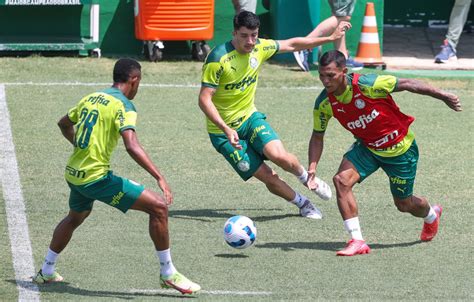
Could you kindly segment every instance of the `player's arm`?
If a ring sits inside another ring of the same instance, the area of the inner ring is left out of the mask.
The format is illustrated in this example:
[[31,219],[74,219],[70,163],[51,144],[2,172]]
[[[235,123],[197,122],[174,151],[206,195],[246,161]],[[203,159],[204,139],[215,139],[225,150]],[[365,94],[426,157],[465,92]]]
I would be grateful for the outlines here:
[[57,124],[59,127],[63,136],[72,144],[74,145],[74,138],[75,134],[74,127],[75,124],[71,121],[67,114],[59,120]]
[[298,37],[292,38],[285,40],[278,40],[279,48],[278,53],[291,52],[307,49],[310,49],[326,43],[332,42],[339,39],[345,35],[345,31],[351,28],[351,24],[349,22],[341,21],[332,34],[326,37]]
[[236,131],[228,126],[221,117],[215,106],[212,101],[212,97],[217,89],[205,86],[202,86],[199,96],[199,107],[204,113],[217,127],[223,131],[234,148],[241,150],[243,148],[240,144],[238,135]]
[[321,157],[323,151],[324,143],[324,132],[318,132],[313,130],[309,143],[308,152],[308,188],[315,189],[317,185],[316,186],[315,179],[317,166]]
[[147,154],[139,142],[136,133],[133,129],[127,129],[123,131],[122,130],[121,134],[125,147],[129,155],[142,167],[155,178],[159,186],[163,192],[165,200],[168,205],[173,202],[173,196],[170,188],[164,177],[157,168]]
[[418,80],[414,79],[399,78],[396,86],[393,92],[403,91],[407,91],[418,94],[427,95],[441,100],[449,107],[455,111],[462,111],[461,104],[458,96],[448,92],[442,90],[425,83]]

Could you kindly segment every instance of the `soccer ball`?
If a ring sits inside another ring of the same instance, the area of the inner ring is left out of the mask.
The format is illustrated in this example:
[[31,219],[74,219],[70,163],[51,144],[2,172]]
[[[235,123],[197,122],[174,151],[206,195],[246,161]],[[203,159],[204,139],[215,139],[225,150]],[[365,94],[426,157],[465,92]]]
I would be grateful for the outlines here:
[[234,248],[238,249],[242,249],[246,248],[250,246],[254,243],[256,239],[257,231],[254,222],[249,218],[245,216],[238,215],[232,217],[227,220],[224,226],[224,239],[227,244]]

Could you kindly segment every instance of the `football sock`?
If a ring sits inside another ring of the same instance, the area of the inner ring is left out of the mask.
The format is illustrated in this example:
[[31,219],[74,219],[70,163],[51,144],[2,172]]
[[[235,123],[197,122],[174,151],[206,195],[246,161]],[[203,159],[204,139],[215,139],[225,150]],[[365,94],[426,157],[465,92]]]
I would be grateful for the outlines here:
[[294,204],[299,208],[301,208],[304,204],[307,199],[306,197],[297,192],[294,193],[296,194],[294,199],[290,201],[290,202]]
[[361,230],[358,217],[354,217],[343,221],[345,222],[344,223],[344,226],[346,230],[351,236],[352,239],[359,240],[364,240],[362,236]]
[[177,272],[177,271],[172,262],[171,257],[170,250],[168,247],[168,249],[161,251],[156,251],[156,254],[159,259],[160,265],[160,274],[163,276],[168,276],[172,275]]
[[51,275],[54,273],[56,260],[59,255],[59,254],[53,251],[49,248],[42,267],[42,271],[43,275]]
[[429,224],[433,223],[437,217],[437,215],[433,208],[430,205],[430,209],[428,214],[424,219],[425,222]]
[[307,170],[303,167],[302,166],[303,170],[303,173],[299,176],[297,176],[298,180],[302,183],[305,184],[307,181],[308,175]]

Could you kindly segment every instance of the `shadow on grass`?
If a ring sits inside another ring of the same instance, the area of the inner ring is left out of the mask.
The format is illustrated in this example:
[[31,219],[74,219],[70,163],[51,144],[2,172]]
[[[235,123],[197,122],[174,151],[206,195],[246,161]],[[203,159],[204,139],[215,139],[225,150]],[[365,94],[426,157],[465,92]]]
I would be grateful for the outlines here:
[[[280,249],[284,251],[291,251],[299,249],[310,249],[317,250],[336,251],[341,249],[346,246],[346,242],[287,242],[283,243],[270,243],[260,244],[254,245],[258,248]],[[418,240],[417,241],[401,243],[387,244],[369,244],[371,249],[380,249],[402,247],[407,247],[422,243],[422,241]]]
[[[170,290],[170,293],[160,293],[152,292],[148,293],[138,292],[114,291],[110,291],[90,290],[80,288],[72,286],[67,282],[60,282],[58,283],[37,285],[41,293],[52,293],[90,297],[103,297],[108,298],[130,300],[138,298],[149,298],[158,297],[179,298],[179,299],[186,298],[196,298],[196,296],[183,295],[178,292]],[[19,282],[19,285],[25,288],[29,289],[32,282]],[[8,279],[10,280],[4,280],[16,285],[16,280]]]
[[404,247],[408,247],[419,244],[424,243],[420,240],[417,240],[415,241],[403,243],[384,244],[371,244],[369,243],[370,248],[373,249],[383,249],[387,248]]
[[248,255],[236,254],[216,254],[215,257],[226,258],[246,258],[250,257]]
[[[260,211],[258,212],[267,211],[283,211],[280,209],[265,209],[261,208],[239,209],[208,209],[186,210],[173,210],[169,211],[169,217],[181,219],[185,219],[201,221],[208,222],[215,222],[217,218],[222,218],[226,219],[237,214],[243,211]],[[274,220],[279,220],[291,217],[295,217],[300,215],[294,214],[286,214],[259,216],[255,216],[247,214],[250,218],[256,222],[262,222]]]
[[256,244],[255,247],[259,248],[280,249],[284,251],[291,251],[299,249],[307,249],[335,251],[344,247],[346,243],[344,242],[292,242],[276,243],[272,242],[274,243]]

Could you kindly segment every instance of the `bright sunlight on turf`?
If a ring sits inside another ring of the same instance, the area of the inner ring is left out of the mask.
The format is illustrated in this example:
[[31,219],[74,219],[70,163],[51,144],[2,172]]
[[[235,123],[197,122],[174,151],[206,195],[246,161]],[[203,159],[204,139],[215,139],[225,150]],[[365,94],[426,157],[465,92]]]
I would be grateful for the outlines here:
[[[373,251],[369,255],[341,258],[334,254],[348,239],[334,198],[325,202],[312,195],[292,176],[277,169],[283,179],[313,200],[325,215],[321,221],[300,218],[297,209],[269,193],[262,183],[252,180],[245,184],[210,144],[205,128],[204,118],[197,104],[202,64],[192,62],[142,63],[143,81],[135,102],[138,113],[137,137],[168,180],[175,194],[175,202],[170,209],[171,246],[174,264],[178,270],[201,285],[204,291],[195,298],[203,301],[354,300],[472,300],[474,279],[472,221],[474,209],[473,197],[473,80],[429,79],[430,83],[458,94],[464,107],[464,112],[455,113],[440,101],[427,97],[406,93],[394,94],[403,112],[417,117],[413,126],[421,152],[415,192],[444,207],[438,236],[430,243],[419,242],[422,220],[397,211],[392,202],[386,177],[380,170],[355,189],[364,236]],[[110,86],[113,59],[31,57],[27,58],[0,58],[0,84],[4,84],[28,224],[35,271],[41,266],[54,227],[67,214],[69,190],[63,178],[64,167],[72,147],[62,136],[56,124],[59,118],[85,94]],[[86,301],[127,300],[176,300],[180,293],[159,289],[159,268],[148,232],[148,218],[144,213],[131,211],[125,215],[97,201],[91,216],[76,232],[71,242],[59,258],[57,269],[65,279],[64,283],[38,287],[43,301],[82,300]],[[258,109],[264,112],[290,152],[295,153],[306,166],[308,141],[312,130],[312,111],[314,100],[322,88],[318,78],[289,67],[267,64],[261,74],[256,103]],[[16,283],[6,215],[5,199],[2,194],[0,203],[0,300],[17,300],[19,292]],[[330,184],[342,156],[354,139],[333,120],[326,135],[324,155],[318,168],[318,175]],[[254,246],[244,250],[231,249],[223,240],[223,224],[229,217],[238,214],[250,217],[256,224],[258,236]],[[158,190],[154,180],[130,158],[120,143],[111,162],[114,172]]]

